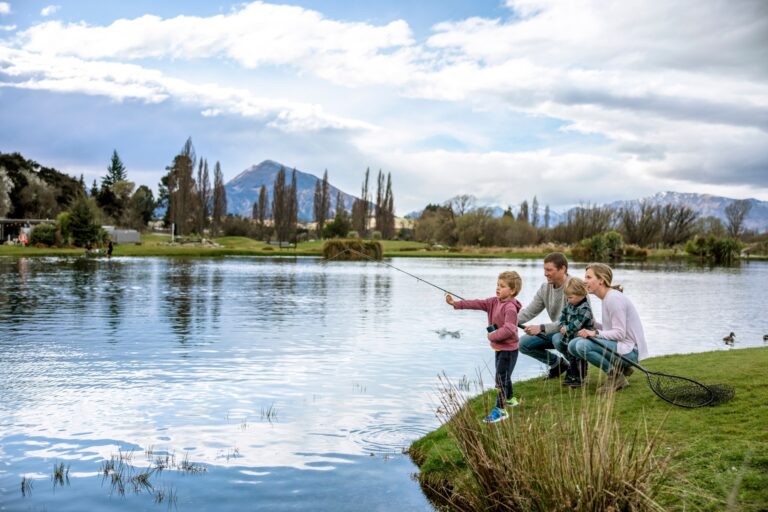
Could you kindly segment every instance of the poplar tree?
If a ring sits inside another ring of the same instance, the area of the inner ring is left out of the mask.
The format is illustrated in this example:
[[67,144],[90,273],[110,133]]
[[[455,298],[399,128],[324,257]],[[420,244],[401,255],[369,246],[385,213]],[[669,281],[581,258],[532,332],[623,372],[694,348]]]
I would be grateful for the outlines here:
[[548,204],[545,206],[544,215],[544,226],[547,230],[550,226],[550,216],[551,216],[550,212],[550,208]]
[[212,229],[213,235],[217,235],[219,233],[223,220],[226,216],[227,212],[227,200],[222,171],[219,161],[217,161],[214,168],[213,200],[212,219]]
[[367,227],[370,210],[370,203],[369,199],[368,188],[370,169],[367,167],[361,193],[361,197],[357,199],[353,202],[352,215],[352,228],[357,231],[360,236],[364,238],[367,233]]
[[193,174],[196,158],[191,136],[185,143],[180,152],[174,159],[172,164],[169,168],[168,183],[169,220],[176,225],[176,234],[181,235],[189,234],[195,218],[191,214],[195,196]]
[[202,236],[209,223],[211,198],[212,193],[207,159],[201,159],[198,166],[197,183],[197,227],[198,233]]
[[298,221],[297,183],[296,169],[294,168],[292,172],[291,185],[286,199],[287,199],[286,211],[288,212],[288,222],[286,228],[286,236],[289,241],[296,242],[296,236]]
[[273,188],[272,209],[272,216],[276,239],[280,242],[284,240],[285,229],[287,213],[285,210],[285,169],[281,167],[275,179]]
[[259,196],[256,203],[254,203],[252,217],[257,222],[258,238],[265,239],[266,229],[265,223],[267,214],[267,206],[268,200],[266,186],[262,185],[260,189]]
[[539,221],[539,204],[536,196],[534,196],[531,207],[531,223],[534,227],[538,227]]
[[385,219],[386,215],[385,208],[386,208],[385,199],[385,185],[384,176],[380,168],[377,178],[377,186],[374,217],[375,221],[375,230],[382,234],[383,237],[385,228],[384,226],[386,221]]
[[388,173],[386,189],[383,202],[384,206],[384,220],[382,232],[382,236],[385,240],[394,238],[395,232],[394,197],[393,199],[391,173]]

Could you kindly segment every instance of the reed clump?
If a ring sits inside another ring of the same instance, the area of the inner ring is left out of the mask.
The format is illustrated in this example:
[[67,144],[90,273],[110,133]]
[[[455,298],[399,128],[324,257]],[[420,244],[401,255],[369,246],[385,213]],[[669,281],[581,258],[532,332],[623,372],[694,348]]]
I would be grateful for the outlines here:
[[614,401],[612,394],[595,401],[582,392],[582,400],[553,400],[551,406],[529,410],[515,409],[508,420],[490,425],[483,424],[479,418],[492,406],[490,393],[476,404],[469,404],[459,388],[442,379],[439,415],[461,454],[462,465],[466,465],[465,477],[452,488],[440,487],[439,482],[421,481],[422,485],[443,504],[454,510],[515,511],[662,511],[656,498],[667,490],[670,471],[670,454],[659,455],[658,435],[640,424],[632,431],[621,430],[613,414]]
[[380,260],[383,258],[383,245],[378,241],[367,241],[356,239],[333,239],[325,242],[323,246],[323,258],[328,260],[360,261],[369,259]]

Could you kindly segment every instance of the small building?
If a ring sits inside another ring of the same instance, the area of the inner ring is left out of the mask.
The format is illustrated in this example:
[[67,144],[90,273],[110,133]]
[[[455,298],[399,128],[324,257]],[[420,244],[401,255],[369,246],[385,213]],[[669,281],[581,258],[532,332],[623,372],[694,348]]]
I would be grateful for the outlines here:
[[113,226],[101,226],[109,235],[112,241],[117,244],[126,243],[140,243],[140,235],[138,231],[131,229],[118,229]]

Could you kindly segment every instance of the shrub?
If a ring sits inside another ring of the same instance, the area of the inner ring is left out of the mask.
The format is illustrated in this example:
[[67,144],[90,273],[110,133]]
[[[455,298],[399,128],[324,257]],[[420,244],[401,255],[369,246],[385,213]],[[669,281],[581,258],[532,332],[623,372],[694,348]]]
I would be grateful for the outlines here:
[[588,238],[584,239],[571,249],[572,255],[575,260],[582,261],[620,261],[624,253],[624,244],[622,236],[618,233],[614,231],[610,231],[604,234],[598,234]]
[[730,264],[738,258],[742,245],[738,240],[731,238],[718,238],[713,235],[709,235],[705,237],[696,236],[687,242],[685,250],[689,254],[709,263],[717,265]]
[[645,260],[648,255],[648,249],[644,248],[634,245],[628,245],[624,247],[624,256],[628,259]]
[[382,239],[382,235],[380,231],[378,231],[374,230],[371,235],[371,239],[376,240],[380,240]]
[[32,245],[54,246],[56,242],[56,226],[53,224],[44,223],[36,226],[32,229],[29,239],[29,243]]
[[360,238],[358,231],[354,230],[352,230],[348,232],[346,236],[348,238]]
[[376,241],[362,241],[357,239],[347,240],[340,240],[336,239],[325,242],[323,246],[323,257],[328,260],[335,259],[353,261],[370,259],[381,260],[383,256],[383,248],[380,242]]

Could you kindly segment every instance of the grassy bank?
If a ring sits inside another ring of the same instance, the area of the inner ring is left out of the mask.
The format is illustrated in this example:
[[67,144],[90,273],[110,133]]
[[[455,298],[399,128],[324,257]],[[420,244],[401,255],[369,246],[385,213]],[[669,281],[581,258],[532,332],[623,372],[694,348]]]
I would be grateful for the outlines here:
[[[768,347],[653,358],[643,362],[650,369],[694,378],[704,382],[729,384],[736,388],[736,397],[728,404],[691,410],[673,407],[655,396],[646,384],[645,376],[637,371],[630,379],[631,385],[616,395],[612,413],[622,431],[631,433],[640,425],[641,438],[646,433],[655,439],[654,450],[659,457],[669,457],[669,475],[664,490],[655,497],[663,510],[732,510],[755,511],[768,509],[768,380],[765,370],[768,365]],[[419,479],[428,495],[443,503],[450,499],[462,503],[461,494],[477,489],[480,477],[471,470],[454,438],[444,426],[414,443],[410,450],[411,456],[420,467]],[[595,396],[598,375],[593,367],[589,385],[585,392],[564,389],[556,382],[547,382],[537,379],[515,384],[515,392],[525,403],[513,411],[514,419],[498,425],[520,426],[529,425],[524,419],[554,411],[571,411],[575,408],[592,407],[601,396]],[[469,404],[478,424],[494,394],[486,393],[471,400]],[[512,431],[514,442],[531,444],[536,432]],[[537,471],[548,471],[552,466],[546,459],[547,453],[543,453]],[[484,429],[489,438],[498,430],[494,427]],[[531,474],[530,479],[535,480],[539,475]],[[552,429],[563,428],[553,424]]]
[[[171,244],[169,235],[151,234],[141,234],[141,244],[116,244],[113,255],[118,256],[167,256],[210,257],[240,255],[257,256],[322,256],[323,240],[301,242],[295,247],[280,247],[244,237],[221,237],[213,240],[214,244],[177,243]],[[547,244],[536,246],[513,248],[489,247],[469,247],[451,248],[410,241],[381,241],[385,257],[411,257],[540,259],[553,250],[564,250],[564,248]],[[0,256],[66,256],[81,255],[85,252],[81,249],[67,248],[46,248],[11,246],[4,244],[0,246]],[[683,260],[687,257],[679,251],[667,250],[650,251],[649,260]],[[566,254],[570,255],[566,248]]]

